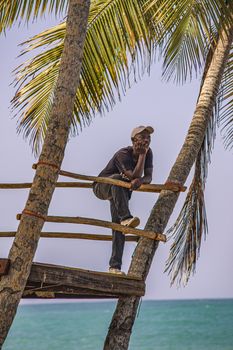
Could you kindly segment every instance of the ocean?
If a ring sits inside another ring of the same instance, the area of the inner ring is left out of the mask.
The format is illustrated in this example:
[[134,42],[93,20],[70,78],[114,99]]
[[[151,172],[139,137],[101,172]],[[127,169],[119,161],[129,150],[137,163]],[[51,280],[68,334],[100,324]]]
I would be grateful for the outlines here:
[[[233,350],[233,299],[220,299],[218,300],[196,300],[162,301],[142,301],[135,323],[129,349],[134,350]],[[15,319],[2,350],[102,350],[105,337],[116,303],[112,301],[105,301],[101,302],[87,302],[20,305]]]

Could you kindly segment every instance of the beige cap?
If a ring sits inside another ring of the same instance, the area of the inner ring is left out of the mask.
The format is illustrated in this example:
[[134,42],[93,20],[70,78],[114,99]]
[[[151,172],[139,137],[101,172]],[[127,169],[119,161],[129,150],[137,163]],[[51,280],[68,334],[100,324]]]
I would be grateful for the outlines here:
[[138,134],[145,130],[149,132],[151,135],[154,131],[154,128],[150,126],[139,126],[135,128],[132,131],[131,135],[131,139],[132,139]]

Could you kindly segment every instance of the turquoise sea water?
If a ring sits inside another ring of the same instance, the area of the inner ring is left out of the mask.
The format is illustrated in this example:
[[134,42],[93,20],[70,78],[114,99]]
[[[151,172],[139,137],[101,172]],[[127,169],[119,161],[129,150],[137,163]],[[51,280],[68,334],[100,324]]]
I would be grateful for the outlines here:
[[[139,314],[136,320],[130,344],[130,350],[233,350],[233,299],[227,300],[195,300],[173,301],[143,301],[140,308]],[[115,307],[115,302],[104,302],[53,304],[26,305],[20,306],[13,325],[2,350],[97,350],[102,349],[109,322]]]

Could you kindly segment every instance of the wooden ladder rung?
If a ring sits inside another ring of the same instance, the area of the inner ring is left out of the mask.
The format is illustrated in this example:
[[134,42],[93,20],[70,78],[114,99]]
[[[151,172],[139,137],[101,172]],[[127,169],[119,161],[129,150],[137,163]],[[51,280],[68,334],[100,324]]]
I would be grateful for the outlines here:
[[[93,182],[57,182],[56,185],[56,187],[61,188],[92,188],[93,186]],[[0,189],[24,189],[31,188],[32,184],[33,183],[0,183]]]
[[[136,191],[140,192],[157,193],[161,192],[163,190],[170,190],[175,192],[179,191],[178,187],[174,184],[144,184],[146,185],[141,185]],[[56,185],[57,188],[92,188],[93,186],[93,182],[57,182]],[[13,189],[26,189],[31,188],[32,184],[33,183],[0,183],[0,189],[6,190]],[[103,183],[108,183],[117,185],[126,188],[130,188],[130,187],[129,183],[122,181],[118,180],[108,179],[105,181],[106,178],[97,178],[99,179],[103,179],[105,180],[101,182]],[[183,192],[187,189],[184,185],[183,187],[180,188],[180,191]],[[117,183],[114,182],[117,181]],[[111,182],[108,181],[110,180]]]
[[[59,175],[71,178],[87,181],[91,181],[100,183],[104,183],[111,184],[130,189],[131,187],[131,183],[129,182],[113,179],[109,177],[104,177],[84,175],[66,171],[60,169],[59,174]],[[142,184],[139,189],[135,190],[137,191],[148,192],[159,192],[163,190],[170,190],[176,192],[183,192],[188,188],[177,183],[169,182],[168,183],[162,184]],[[32,168],[35,169],[37,168],[37,164],[33,164]]]
[[[86,225],[98,226],[112,229],[118,231],[122,232],[124,234],[132,234],[138,236],[149,238],[155,240],[166,242],[166,237],[165,235],[160,233],[156,233],[152,231],[148,231],[129,227],[125,226],[119,224],[101,220],[91,218],[79,217],[75,217],[53,216],[47,216],[44,219],[46,222],[61,223],[83,224]],[[16,218],[20,221],[22,214],[17,214]],[[27,215],[26,213],[23,215]]]
[[[43,238],[56,238],[81,239],[88,240],[107,241],[112,241],[112,235],[96,234],[80,233],[60,232],[41,232],[40,237]],[[15,237],[16,231],[8,231],[4,232],[0,232],[0,238],[3,237]],[[137,242],[138,240],[138,236],[129,235],[127,236],[126,237],[126,242]]]

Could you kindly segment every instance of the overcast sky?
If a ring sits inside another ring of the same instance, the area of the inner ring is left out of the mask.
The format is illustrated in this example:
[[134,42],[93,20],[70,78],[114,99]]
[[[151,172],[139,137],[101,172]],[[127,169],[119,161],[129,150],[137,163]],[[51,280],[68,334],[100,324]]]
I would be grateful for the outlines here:
[[[152,125],[155,129],[151,144],[154,155],[154,170],[153,183],[164,183],[182,144],[194,110],[200,84],[199,79],[182,87],[161,83],[161,69],[158,65],[153,67],[150,77],[146,76],[137,84],[133,86],[111,112],[102,117],[96,116],[90,126],[85,128],[79,136],[71,139],[67,146],[62,168],[64,170],[96,176],[119,148],[130,145],[130,132],[137,125]],[[232,183],[233,173],[232,152],[225,151],[218,132],[210,167],[206,192],[206,200],[209,228],[207,240],[202,244],[201,255],[197,265],[197,272],[185,288],[170,287],[169,277],[163,273],[166,259],[168,257],[170,242],[165,244],[161,243],[154,259],[147,282],[146,298],[155,299],[200,298],[216,298],[233,297],[233,280],[232,276],[233,256],[232,252],[233,240],[233,225],[232,206],[233,188]],[[14,94],[14,87],[9,85],[13,79],[12,71],[21,61],[16,58],[20,51],[17,44],[57,22],[50,20],[32,25],[14,29],[0,38],[1,56],[0,74],[1,80],[0,110],[2,125],[0,132],[0,141],[1,165],[0,182],[31,182],[33,177],[32,164],[36,161],[27,142],[22,139],[22,135],[16,135],[16,123],[17,119],[13,119],[9,109],[10,101]],[[37,262],[52,263],[100,271],[107,271],[112,243],[93,241],[49,239],[41,238],[35,258]],[[110,220],[109,202],[97,200],[90,189],[56,189],[49,211],[49,215],[82,216]],[[23,210],[29,190],[0,190],[0,210],[1,214],[0,231],[16,231],[18,223],[14,217]],[[134,193],[130,205],[133,214],[141,218],[141,229],[144,226],[158,195],[149,193]],[[43,231],[56,231],[102,233],[111,233],[105,229],[77,225],[45,224]],[[134,243],[126,243],[124,254],[123,270],[127,271],[135,245]],[[13,239],[1,238],[0,257],[7,257]],[[185,199],[184,192],[180,197],[176,208],[167,228],[174,222]],[[61,177],[61,181],[67,180]]]

